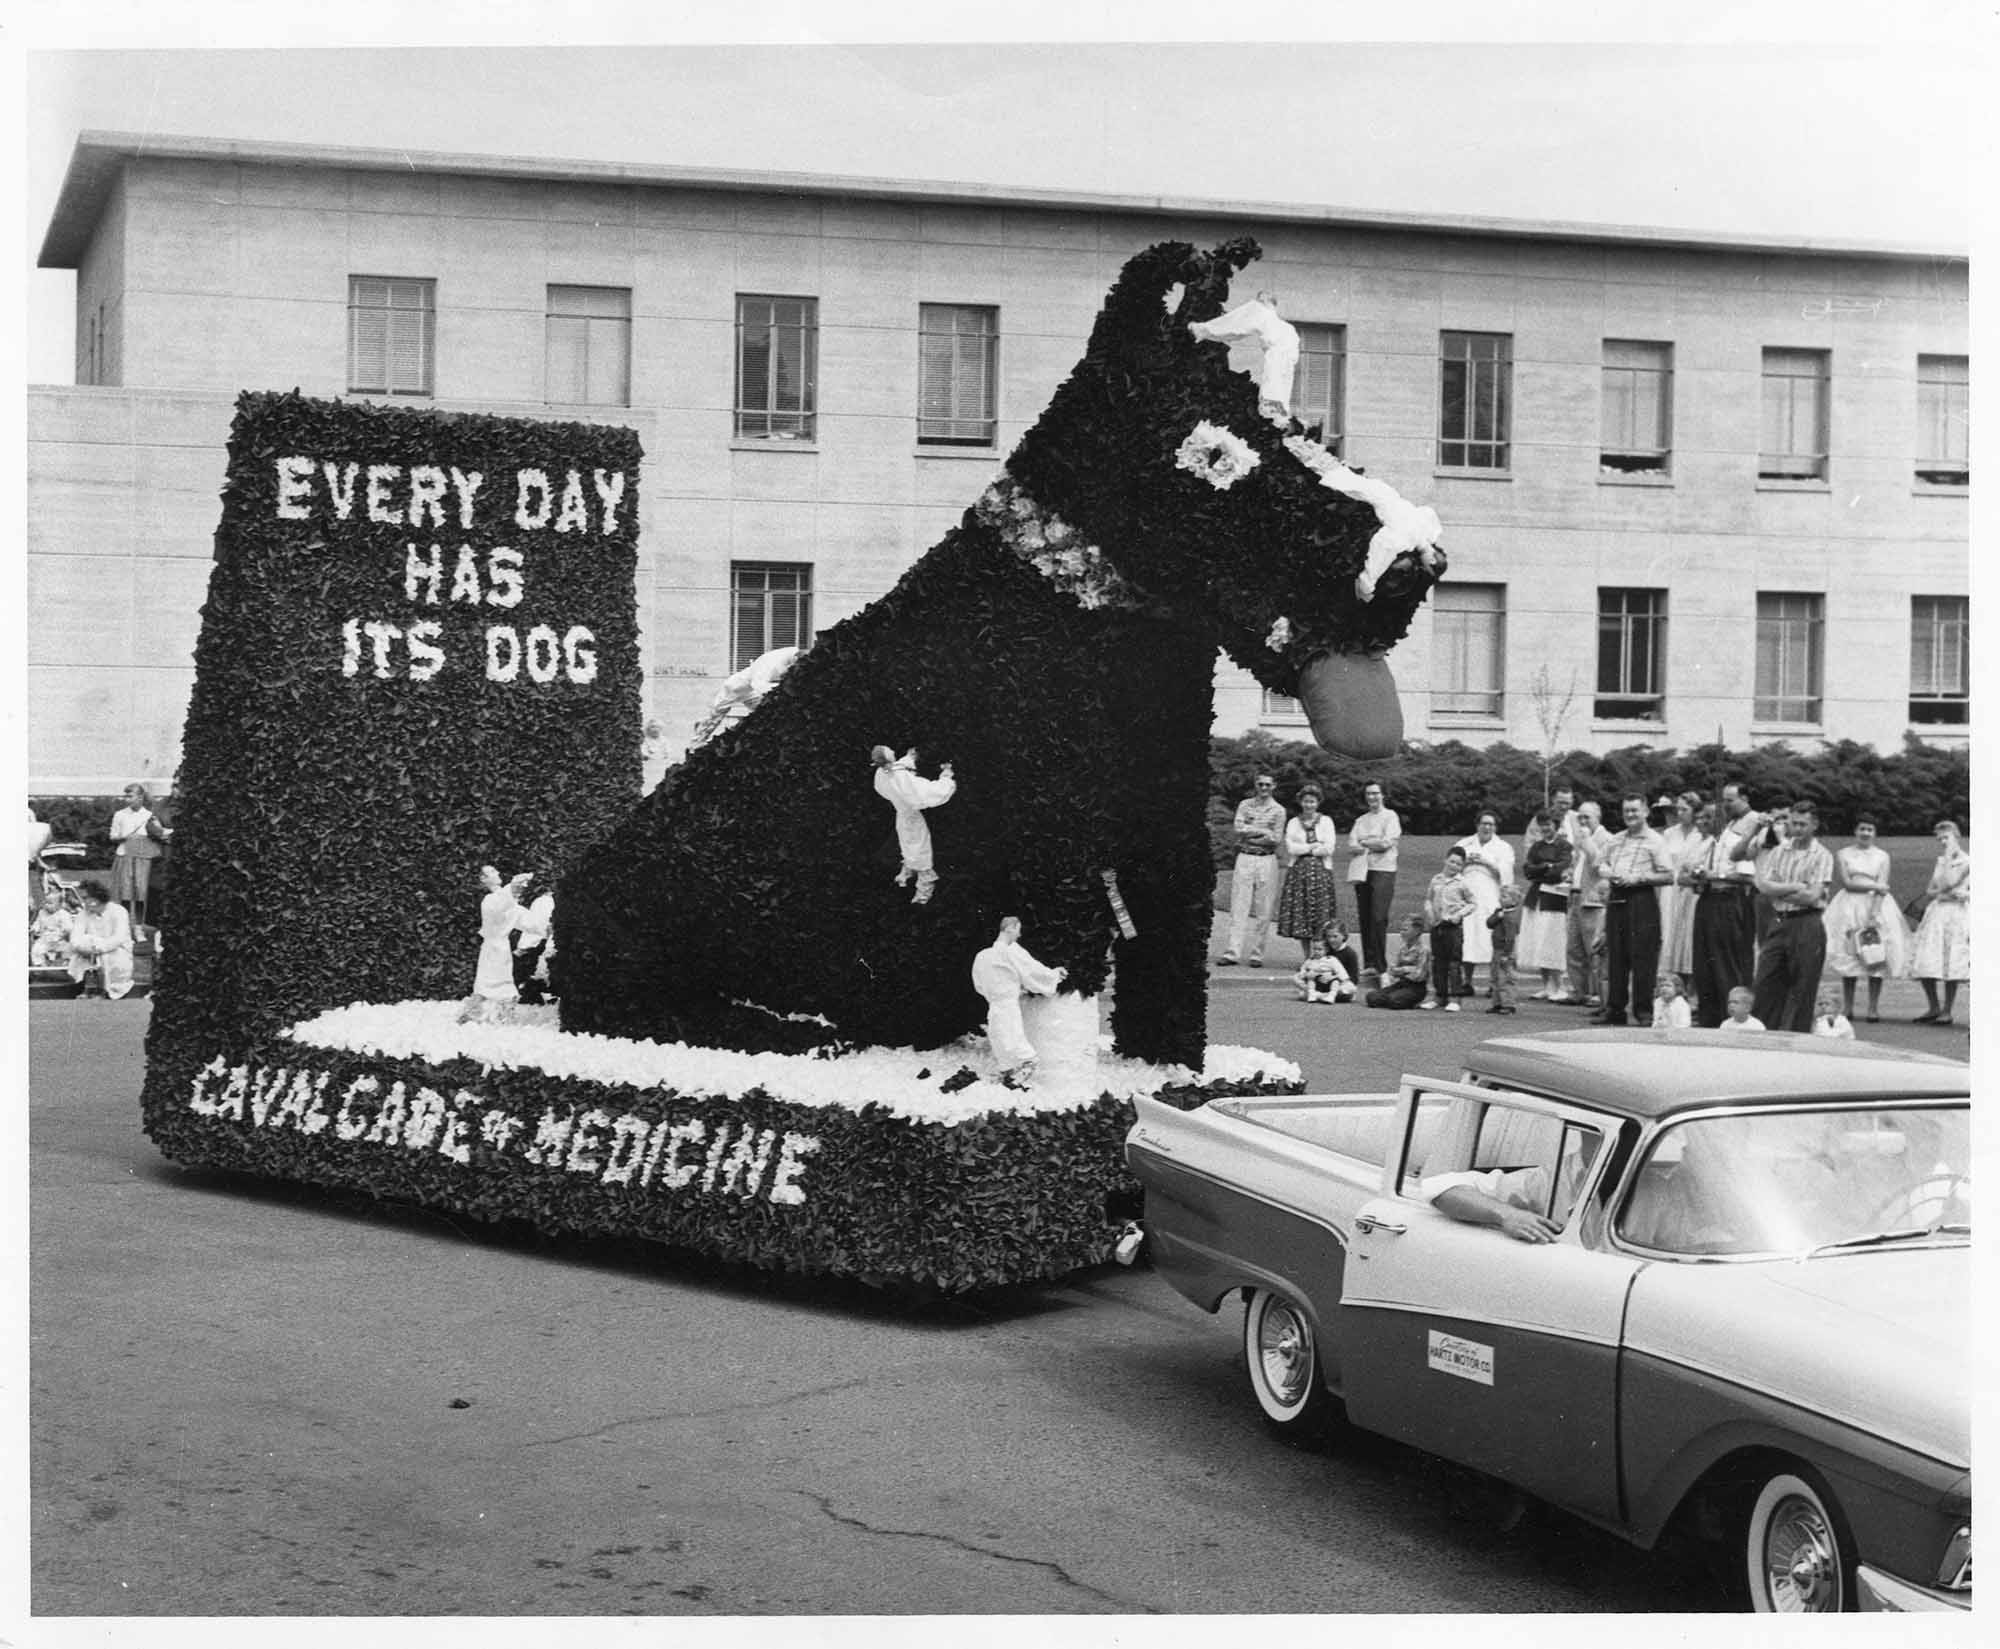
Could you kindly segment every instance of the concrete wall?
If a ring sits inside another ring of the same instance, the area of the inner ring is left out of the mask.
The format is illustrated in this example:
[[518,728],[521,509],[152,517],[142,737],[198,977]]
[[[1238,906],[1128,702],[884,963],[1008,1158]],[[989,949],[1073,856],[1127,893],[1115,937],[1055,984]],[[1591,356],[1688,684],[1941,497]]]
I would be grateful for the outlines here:
[[[122,391],[36,390],[30,400],[30,597],[57,617],[35,628],[30,770],[44,791],[94,773],[118,781],[172,765],[233,394],[246,386],[345,394],[348,276],[361,273],[437,280],[436,404],[507,414],[610,417],[638,428],[647,453],[641,602],[658,761],[677,753],[727,668],[731,560],[810,561],[820,628],[865,605],[955,522],[1076,360],[1103,293],[1127,255],[1162,237],[1209,243],[1246,228],[1241,220],[586,185],[524,179],[393,174],[151,158],[132,162],[79,275],[79,302],[122,298]],[[1909,596],[1967,591],[1967,499],[1916,494],[1912,477],[1916,355],[1966,353],[1966,270],[1884,260],[1787,257],[1280,224],[1255,226],[1267,256],[1245,279],[1275,289],[1289,318],[1347,327],[1349,459],[1440,511],[1455,578],[1507,587],[1507,702],[1500,718],[1431,716],[1429,609],[1394,658],[1411,736],[1539,744],[1530,684],[1540,665],[1582,687],[1565,746],[1843,736],[1894,749],[1906,731]],[[819,435],[811,446],[732,440],[733,318],[737,292],[795,293],[820,301]],[[915,441],[917,306],[925,301],[994,304],[1000,309],[1000,431],[995,451],[919,448]],[[1439,330],[1510,332],[1515,360],[1512,476],[1473,480],[1435,467]],[[580,410],[543,401],[546,287],[554,282],[632,289],[632,408]],[[1600,345],[1606,336],[1660,340],[1675,346],[1674,473],[1665,485],[1599,475]],[[1832,351],[1832,477],[1824,487],[1769,489],[1755,479],[1762,350],[1773,345]],[[1669,588],[1666,724],[1596,724],[1589,712],[1599,585]],[[1819,729],[1765,728],[1750,719],[1757,592],[1818,591],[1826,596],[1826,715]],[[1225,662],[1218,668],[1218,731],[1270,724],[1254,681]]]

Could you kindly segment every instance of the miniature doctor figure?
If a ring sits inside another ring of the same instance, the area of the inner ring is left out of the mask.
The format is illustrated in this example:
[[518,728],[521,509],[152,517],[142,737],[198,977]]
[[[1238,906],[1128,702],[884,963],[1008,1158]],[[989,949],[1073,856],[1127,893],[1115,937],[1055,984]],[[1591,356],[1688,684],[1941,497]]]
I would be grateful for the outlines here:
[[770,692],[800,655],[800,647],[790,646],[765,652],[725,680],[715,696],[709,714],[695,726],[689,749],[698,748],[726,727],[750,714]]
[[926,780],[916,772],[916,749],[898,758],[888,746],[878,745],[871,750],[875,791],[894,807],[902,863],[894,882],[900,887],[915,880],[914,904],[928,903],[937,879],[933,863],[931,836],[922,811],[946,803],[956,791],[953,764],[944,763],[938,780]]
[[532,873],[524,872],[504,882],[497,868],[489,864],[481,867],[480,943],[472,995],[462,1003],[456,1022],[505,1020],[510,1017],[518,997],[509,938],[525,914],[519,897],[532,879]]
[[1208,322],[1190,322],[1190,331],[1197,340],[1230,342],[1240,339],[1254,339],[1262,346],[1263,358],[1257,377],[1259,389],[1259,411],[1274,423],[1285,426],[1291,419],[1290,399],[1301,343],[1296,329],[1279,316],[1272,293],[1261,290],[1255,298]]
[[1020,919],[1010,916],[1003,919],[994,943],[974,956],[970,974],[975,989],[988,1001],[987,1030],[990,1045],[1005,1077],[1031,1065],[1037,1056],[1024,1031],[1019,1001],[1023,991],[1038,995],[1051,995],[1067,976],[1067,968],[1048,968],[1019,945]]

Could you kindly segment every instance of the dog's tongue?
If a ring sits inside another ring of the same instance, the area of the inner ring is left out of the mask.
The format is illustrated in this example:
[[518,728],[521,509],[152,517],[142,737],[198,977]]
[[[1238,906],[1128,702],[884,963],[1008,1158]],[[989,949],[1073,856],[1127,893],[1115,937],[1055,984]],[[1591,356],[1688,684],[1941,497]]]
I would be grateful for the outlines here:
[[1398,754],[1402,740],[1402,714],[1396,683],[1384,658],[1330,652],[1305,667],[1301,674],[1299,696],[1317,743],[1329,751],[1358,759],[1380,759]]

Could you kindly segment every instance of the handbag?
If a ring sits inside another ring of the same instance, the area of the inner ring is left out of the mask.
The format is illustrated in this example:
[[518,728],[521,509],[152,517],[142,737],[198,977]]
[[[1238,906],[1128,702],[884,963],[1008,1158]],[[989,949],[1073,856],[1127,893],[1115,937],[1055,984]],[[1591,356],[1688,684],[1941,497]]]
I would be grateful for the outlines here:
[[1871,924],[1857,929],[1855,933],[1855,945],[1857,956],[1864,966],[1873,968],[1886,963],[1886,946],[1877,927]]

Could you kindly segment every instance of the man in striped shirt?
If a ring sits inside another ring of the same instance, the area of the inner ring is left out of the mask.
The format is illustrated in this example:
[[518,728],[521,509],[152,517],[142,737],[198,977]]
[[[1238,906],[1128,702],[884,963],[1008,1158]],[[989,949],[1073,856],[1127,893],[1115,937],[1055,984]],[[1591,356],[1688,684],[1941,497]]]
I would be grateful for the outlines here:
[[1770,1030],[1810,1032],[1825,953],[1825,934],[1821,915],[1834,869],[1831,854],[1817,839],[1818,819],[1813,803],[1799,800],[1791,806],[1789,837],[1760,860],[1754,884],[1774,904],[1774,925],[1760,952],[1755,973],[1753,1015]]

